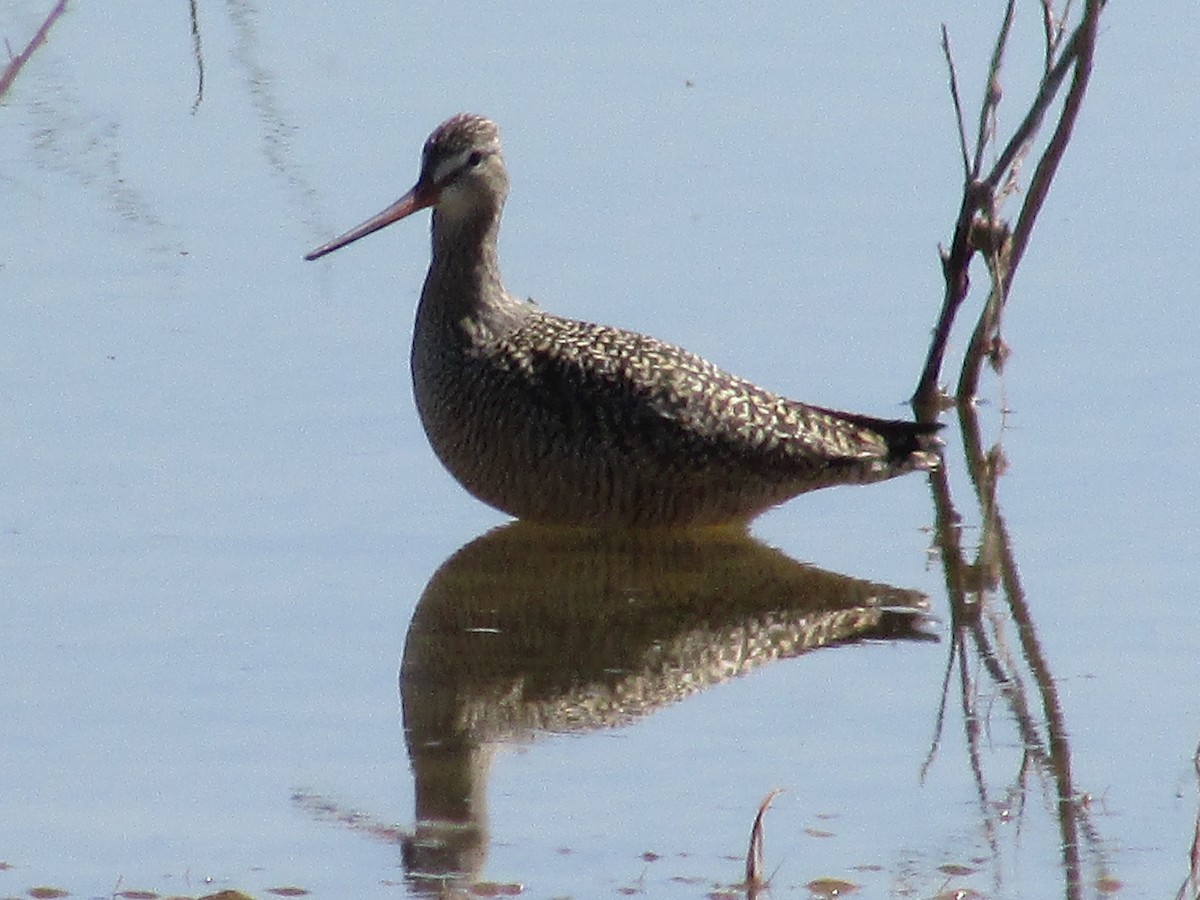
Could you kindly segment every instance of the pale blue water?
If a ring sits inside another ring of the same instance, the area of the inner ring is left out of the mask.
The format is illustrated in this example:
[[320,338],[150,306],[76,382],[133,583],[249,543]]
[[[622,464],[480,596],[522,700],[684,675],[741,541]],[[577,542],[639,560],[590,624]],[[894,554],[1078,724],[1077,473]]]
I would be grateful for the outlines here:
[[[416,601],[446,558],[504,519],[459,490],[428,451],[409,395],[406,346],[428,251],[425,221],[406,222],[316,265],[302,253],[394,200],[415,178],[421,141],[449,113],[474,109],[501,122],[513,184],[501,251],[508,286],[554,310],[668,337],[772,388],[827,405],[902,416],[941,294],[935,245],[947,239],[960,178],[937,25],[948,20],[970,102],[995,17],[958,9],[726,9],[504,5],[407,10],[392,4],[258,7],[198,4],[203,97],[186,4],[71,5],[0,104],[0,849],[0,895],[47,883],[90,897],[129,887],[188,894],[299,885],[322,897],[403,897],[406,873],[396,833],[413,831],[416,801],[396,681]],[[1200,735],[1196,404],[1198,320],[1192,206],[1200,181],[1194,146],[1197,23],[1190,5],[1173,1],[1151,13],[1110,6],[1086,110],[1016,285],[1005,334],[1015,350],[1002,386],[988,380],[983,429],[1009,459],[998,494],[1040,650],[1057,689],[1076,791],[1088,793],[1081,896],[1109,874],[1127,897],[1173,896],[1185,877],[1200,798],[1191,759]],[[500,743],[487,773],[481,880],[524,884],[526,896],[604,896],[634,886],[653,896],[697,897],[737,881],[756,804],[773,787],[787,788],[767,817],[766,853],[779,896],[824,875],[858,882],[870,896],[969,886],[993,898],[1066,895],[1053,789],[1031,773],[1024,814],[1001,818],[1020,781],[1020,741],[1007,700],[974,657],[985,802],[973,780],[955,667],[940,747],[924,778],[952,631],[940,564],[927,555],[934,512],[925,479],[915,476],[882,485],[812,494],[762,517],[753,532],[763,543],[825,570],[929,593],[939,642],[869,643],[771,664],[620,726]],[[978,521],[954,423],[947,431],[950,480],[972,555]],[[18,53],[53,4],[13,0],[0,10],[0,33]],[[1003,661],[1022,671],[1017,630],[994,599]],[[299,792],[366,815],[352,827],[291,798]],[[1016,100],[1028,58],[1013,55],[1007,89]],[[1036,684],[1025,673],[1021,685],[1045,737]],[[974,867],[970,877],[939,873],[946,862]]]

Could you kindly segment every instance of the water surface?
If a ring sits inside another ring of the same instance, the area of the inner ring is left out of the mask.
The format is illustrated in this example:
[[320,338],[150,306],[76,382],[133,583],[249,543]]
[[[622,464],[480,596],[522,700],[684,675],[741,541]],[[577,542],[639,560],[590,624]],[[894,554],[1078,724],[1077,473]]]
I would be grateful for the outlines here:
[[[978,412],[982,449],[1002,447],[1004,475],[976,489],[956,419],[949,417],[945,476],[810,494],[763,517],[735,548],[529,546],[442,472],[422,436],[408,390],[407,343],[428,251],[424,223],[412,220],[314,265],[301,254],[396,198],[415,178],[421,141],[448,114],[469,108],[501,122],[513,183],[501,248],[508,286],[558,312],[650,331],[794,397],[878,414],[903,415],[941,292],[935,245],[947,239],[960,181],[937,25],[946,18],[967,80],[987,53],[994,16],[939,10],[694,7],[685,12],[517,5],[404,10],[388,3],[310,8],[138,3],[69,5],[0,102],[0,434],[1,600],[0,895],[49,884],[85,897],[138,888],[166,895],[300,887],[322,897],[394,897],[424,891],[441,868],[531,896],[704,896],[736,886],[758,801],[784,787],[766,818],[766,862],[779,895],[826,876],[856,883],[870,896],[969,888],[987,896],[1173,896],[1186,876],[1200,798],[1192,759],[1200,733],[1194,442],[1197,314],[1190,206],[1200,178],[1189,135],[1200,32],[1183,2],[1145,15],[1109,8],[1087,109],[1015,288],[1005,333],[1015,353]],[[19,53],[54,4],[19,0],[0,12],[0,32]],[[1014,55],[1007,89],[1018,98],[1030,57]]]

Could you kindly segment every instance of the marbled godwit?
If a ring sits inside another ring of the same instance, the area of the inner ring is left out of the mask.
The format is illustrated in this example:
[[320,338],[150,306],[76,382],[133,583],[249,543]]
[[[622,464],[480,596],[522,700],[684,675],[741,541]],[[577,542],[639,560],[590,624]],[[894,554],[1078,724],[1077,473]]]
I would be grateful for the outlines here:
[[304,257],[313,260],[426,207],[432,207],[432,259],[417,310],[411,359],[416,405],[431,446],[448,470],[473,496],[518,518],[549,523],[664,526],[745,523],[759,513],[800,493],[831,485],[877,481],[936,464],[934,425],[874,418],[804,404],[767,391],[680,348],[637,333],[556,316],[508,293],[501,282],[496,239],[509,185],[496,125],[483,117],[462,114],[445,121],[425,142],[420,176],[412,190],[382,212]]

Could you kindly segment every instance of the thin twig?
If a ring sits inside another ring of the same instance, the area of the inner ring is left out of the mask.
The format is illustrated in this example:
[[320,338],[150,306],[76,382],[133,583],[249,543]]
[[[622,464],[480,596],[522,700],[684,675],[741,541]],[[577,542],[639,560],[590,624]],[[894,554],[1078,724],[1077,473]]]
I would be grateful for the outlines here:
[[975,180],[965,187],[955,226],[954,236],[948,249],[942,249],[940,254],[945,285],[942,305],[919,382],[911,401],[918,418],[922,421],[929,421],[936,416],[939,399],[938,381],[954,318],[970,289],[969,267],[975,251],[970,239],[974,216],[987,195],[986,187]]
[[[990,189],[995,189],[1024,145],[1033,140],[1043,121],[1046,112],[1057,94],[1059,87],[1074,64],[1078,55],[1081,33],[1085,26],[1086,19],[1073,34],[1057,63],[1049,71],[1039,87],[1038,92],[1024,118],[998,157],[985,181]],[[1090,0],[1089,7],[1097,0]],[[1103,6],[1102,0],[1098,5]]]
[[1083,20],[1071,38],[1069,53],[1075,60],[1073,80],[1057,125],[1046,149],[1036,167],[1013,233],[1011,257],[1007,265],[1009,280],[1006,290],[1011,287],[1011,280],[1022,258],[1035,222],[1069,142],[1090,80],[1099,16],[1105,0],[1088,0]]
[[1062,16],[1059,19],[1057,28],[1055,49],[1057,50],[1065,30],[1066,24],[1070,19],[1073,4],[1073,0],[1065,0]]
[[1042,0],[1042,19],[1044,38],[1044,66],[1043,77],[1048,73],[1052,65],[1061,31],[1057,28],[1051,0]]
[[1001,229],[1005,246],[1000,247],[994,233],[988,247],[987,257],[992,279],[992,287],[971,339],[960,373],[957,395],[960,399],[976,396],[983,359],[994,351],[1003,359],[1003,342],[1000,336],[1000,322],[1011,288],[1013,277],[1026,249],[1033,228],[1070,140],[1089,82],[1094,50],[1096,20],[1104,0],[1090,0],[1084,18],[1073,35],[1069,52],[1075,60],[1073,79],[1054,132],[1037,164],[1010,240],[1005,227]]
[[983,154],[994,138],[997,112],[1003,94],[999,78],[1005,51],[1015,15],[1015,0],[1008,0],[1003,21],[998,34],[989,66],[987,82],[984,98],[980,108],[979,127],[972,175],[977,178],[982,168]]
[[[969,268],[976,251],[984,251],[992,277],[992,287],[969,344],[960,373],[956,396],[960,404],[975,397],[983,360],[990,356],[997,365],[1003,361],[1004,345],[1000,335],[1000,323],[1012,283],[1040,211],[1073,132],[1090,77],[1099,17],[1106,0],[1088,0],[1082,19],[1063,46],[1067,20],[1055,21],[1051,0],[1041,0],[1046,54],[1043,77],[1027,112],[999,154],[986,177],[981,178],[983,154],[995,140],[996,113],[1002,96],[1000,73],[1013,24],[1016,0],[1008,0],[989,64],[987,86],[980,108],[977,142],[949,248],[941,251],[945,292],[928,353],[912,402],[919,418],[927,420],[936,416],[939,397],[938,381],[954,320],[970,288]],[[1017,189],[1020,166],[1069,72],[1074,73],[1055,130],[1038,162],[1011,235],[998,210],[1004,199]],[[946,28],[943,24],[943,49],[951,70],[951,92],[959,128],[960,153],[967,155],[961,104]]]
[[964,173],[964,178],[968,181],[974,176],[970,165],[964,118],[958,85],[956,70],[950,45],[947,26],[943,22],[941,27],[942,39],[942,46],[948,69],[951,94],[955,113]]
[[991,238],[991,243],[984,255],[991,277],[991,286],[981,314],[969,340],[956,390],[956,396],[963,398],[976,396],[984,359],[992,359],[997,371],[1002,365],[1007,351],[999,335],[1001,318],[1007,296],[1009,279],[1006,261],[1010,256],[1011,240],[1006,227],[998,227]]
[[[1176,900],[1189,900],[1189,893],[1191,898],[1200,898],[1200,813],[1198,813],[1193,832],[1192,841],[1189,852],[1189,871],[1176,895]],[[1200,746],[1198,746],[1193,757],[1193,762],[1197,777],[1198,783],[1200,783]]]
[[189,0],[189,8],[193,55],[197,71],[197,87],[195,97],[191,109],[192,115],[196,114],[203,100],[205,79],[204,57],[203,56],[197,4],[197,0]]
[[59,0],[41,25],[38,30],[22,52],[14,56],[9,48],[10,61],[0,74],[0,97],[3,97],[25,64],[31,57],[34,51],[44,43],[51,27],[60,16],[65,12],[66,0]]

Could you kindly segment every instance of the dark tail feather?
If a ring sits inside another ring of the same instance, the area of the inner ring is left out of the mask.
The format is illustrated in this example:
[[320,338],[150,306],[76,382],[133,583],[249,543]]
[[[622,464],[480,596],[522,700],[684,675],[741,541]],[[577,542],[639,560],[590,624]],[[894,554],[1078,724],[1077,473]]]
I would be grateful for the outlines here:
[[876,429],[884,436],[889,452],[889,461],[900,461],[915,455],[924,454],[936,458],[943,443],[936,433],[943,427],[943,422],[924,423],[902,420],[881,420]]
[[925,423],[908,420],[892,420],[822,408],[825,412],[858,426],[875,432],[882,436],[888,447],[888,462],[901,463],[914,456],[917,467],[926,468],[936,463],[943,442],[935,435],[944,427],[944,423],[936,422]]

